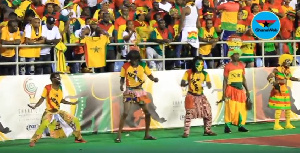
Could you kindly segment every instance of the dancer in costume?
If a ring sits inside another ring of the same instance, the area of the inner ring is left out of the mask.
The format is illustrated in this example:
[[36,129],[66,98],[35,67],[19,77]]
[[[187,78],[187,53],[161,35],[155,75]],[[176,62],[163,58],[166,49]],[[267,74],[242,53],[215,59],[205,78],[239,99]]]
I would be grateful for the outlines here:
[[206,82],[206,84],[209,89],[211,88],[211,84],[209,76],[207,72],[203,70],[204,65],[204,61],[201,57],[197,56],[193,59],[192,63],[193,65],[192,69],[187,70],[184,75],[181,82],[181,87],[184,87],[189,86],[188,94],[187,95],[185,99],[185,106],[186,112],[184,124],[185,127],[184,130],[183,138],[187,138],[189,136],[190,130],[191,119],[202,118],[203,118],[204,126],[204,135],[207,136],[213,136],[217,135],[217,134],[211,131],[212,121],[212,116],[211,107],[206,97],[203,93],[203,88],[205,84]]
[[140,55],[138,51],[133,50],[128,53],[127,58],[127,59],[131,61],[126,63],[122,66],[120,77],[121,75],[120,84],[120,90],[123,91],[124,89],[123,85],[124,87],[125,77],[126,79],[126,89],[124,93],[123,94],[124,110],[122,115],[120,119],[119,128],[118,134],[116,139],[115,140],[116,144],[121,142],[121,134],[124,124],[125,120],[128,115],[130,108],[132,104],[138,104],[142,109],[145,115],[145,135],[144,140],[156,140],[156,138],[149,135],[150,121],[150,114],[148,109],[147,104],[151,102],[149,98],[147,96],[147,92],[143,90],[142,86],[145,81],[144,72],[148,77],[149,79],[155,82],[158,82],[158,78],[154,78],[149,68],[146,63],[141,61],[141,59]]
[[60,103],[66,104],[75,105],[78,103],[76,102],[69,102],[64,99],[63,98],[63,94],[62,90],[60,74],[58,73],[53,73],[50,75],[50,79],[52,83],[53,84],[46,85],[43,92],[41,97],[38,102],[35,106],[27,105],[31,108],[34,109],[38,107],[43,103],[43,102],[45,98],[47,102],[46,105],[45,115],[43,115],[43,120],[41,124],[33,136],[30,141],[30,147],[34,147],[36,142],[41,138],[44,131],[48,126],[50,132],[50,136],[55,138],[59,138],[66,137],[72,130],[75,137],[75,142],[78,143],[86,143],[86,141],[82,138],[81,133],[80,124],[78,119],[72,115],[62,110],[58,110],[60,109]]
[[[231,133],[230,126],[230,125],[234,125],[238,126],[238,131],[241,132],[248,132],[248,130],[244,127],[247,118],[246,101],[250,94],[248,89],[245,77],[245,70],[244,63],[240,62],[239,58],[242,53],[242,51],[238,48],[234,48],[236,49],[230,50],[227,55],[231,58],[231,62],[230,62],[225,66],[224,70],[223,93],[223,97],[221,101],[225,101],[225,115],[224,113],[225,121],[225,128],[224,132],[227,133]],[[246,92],[243,90],[243,86],[245,88]]]
[[295,127],[290,123],[291,109],[290,92],[287,86],[287,80],[296,81],[300,81],[300,79],[298,78],[293,77],[289,68],[293,60],[293,56],[289,54],[284,54],[279,57],[279,67],[275,68],[271,74],[267,77],[268,81],[273,85],[273,90],[272,88],[269,100],[269,108],[277,110],[275,112],[275,119],[274,130],[280,130],[285,129],[279,124],[279,120],[281,115],[282,110],[285,110],[286,125],[285,128],[288,129],[294,129]]

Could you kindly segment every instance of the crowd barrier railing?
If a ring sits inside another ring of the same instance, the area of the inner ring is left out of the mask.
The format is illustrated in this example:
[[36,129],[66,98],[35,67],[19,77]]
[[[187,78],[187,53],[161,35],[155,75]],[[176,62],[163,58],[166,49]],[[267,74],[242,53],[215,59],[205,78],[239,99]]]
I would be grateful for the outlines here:
[[[54,47],[54,45],[47,45],[43,44],[39,45],[28,45],[22,44],[20,45],[3,45],[0,47],[5,48],[15,48],[16,52],[15,58],[16,56],[16,58],[15,62],[0,62],[0,65],[15,65],[16,67],[16,75],[19,75],[19,66],[22,65],[46,64],[54,64],[55,68],[57,63],[56,55],[54,53],[54,61],[34,62],[20,62],[18,56],[19,58],[19,48],[24,48],[45,47]],[[267,43],[291,43],[293,44],[294,54],[294,59],[296,59],[296,57],[300,57],[300,55],[296,55],[296,44],[300,42],[300,40],[255,40],[253,41],[243,41],[243,43],[252,43],[261,44],[262,51],[262,55],[260,56],[242,56],[239,58],[261,58],[262,60],[262,65],[264,68],[265,62],[265,58],[268,58],[279,57],[280,55],[265,56],[265,49],[264,44]],[[165,70],[165,62],[168,60],[190,60],[194,59],[192,57],[182,58],[165,58],[165,46],[168,45],[185,45],[189,43],[183,42],[172,42],[168,44],[162,44],[163,46],[163,54],[162,58],[158,59],[143,59],[143,61],[162,61],[163,63],[163,70]],[[229,59],[228,57],[203,57],[204,60],[218,60]],[[136,45],[133,43],[110,43],[109,46],[116,46],[125,45],[129,48],[130,45]],[[142,42],[137,45],[159,45],[158,43],[150,42]],[[86,62],[83,60],[74,60],[70,61],[66,61],[66,63],[79,63]],[[115,60],[106,60],[106,62],[118,62],[125,61],[127,60],[121,59],[117,59]],[[64,44],[69,47],[81,46],[84,44]],[[219,44],[224,44],[227,42],[225,41],[220,41],[216,43]],[[200,46],[202,45],[209,44],[205,42],[200,42]],[[293,61],[293,65],[296,65],[296,60]],[[197,50],[197,55],[199,55],[199,53]]]

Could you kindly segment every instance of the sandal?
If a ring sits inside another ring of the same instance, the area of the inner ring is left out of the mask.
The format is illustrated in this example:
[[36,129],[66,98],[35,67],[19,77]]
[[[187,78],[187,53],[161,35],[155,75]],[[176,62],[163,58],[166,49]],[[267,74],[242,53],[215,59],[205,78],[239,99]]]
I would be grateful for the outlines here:
[[189,136],[189,134],[184,133],[182,136],[182,138],[188,138]]
[[115,141],[115,143],[121,143],[121,139],[119,138],[117,138],[113,141]]
[[144,140],[158,140],[156,138],[152,136],[147,136],[149,137],[144,137]]
[[211,131],[207,131],[209,132],[204,132],[203,136],[217,136],[217,134]]

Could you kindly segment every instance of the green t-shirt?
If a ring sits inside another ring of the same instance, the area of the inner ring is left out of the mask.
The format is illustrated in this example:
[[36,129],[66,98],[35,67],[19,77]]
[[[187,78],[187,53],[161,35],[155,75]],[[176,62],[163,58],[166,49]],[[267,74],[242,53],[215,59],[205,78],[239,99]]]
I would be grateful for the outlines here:
[[275,47],[275,43],[265,43],[264,46],[265,52],[271,52],[276,50]]

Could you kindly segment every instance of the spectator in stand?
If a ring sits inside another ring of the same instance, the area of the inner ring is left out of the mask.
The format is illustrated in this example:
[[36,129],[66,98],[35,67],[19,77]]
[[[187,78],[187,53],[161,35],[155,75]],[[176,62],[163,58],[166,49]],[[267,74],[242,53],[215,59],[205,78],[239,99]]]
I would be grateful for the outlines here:
[[[171,42],[172,40],[172,35],[168,30],[166,27],[165,21],[162,19],[161,18],[158,22],[158,28],[156,28],[151,32],[149,40],[151,42],[156,42],[160,44],[160,45],[149,46],[146,48],[147,58],[150,59],[159,59],[163,58],[163,45],[161,44],[166,44]],[[162,63],[162,61],[150,61],[149,64],[148,63],[150,69],[157,70],[163,70]],[[165,46],[165,57],[170,57],[170,53],[172,52],[168,46]],[[171,69],[172,67],[172,65],[168,65],[166,62],[166,69]]]
[[[55,45],[61,41],[61,35],[57,26],[55,26],[55,18],[51,16],[48,16],[46,21],[46,25],[43,25],[42,28],[42,37],[44,38],[45,42],[45,44]],[[40,56],[40,57],[35,60],[40,62],[45,61],[51,61],[51,57],[50,53],[52,51],[53,53],[53,48],[51,47],[44,47],[41,49]],[[35,68],[35,74],[50,74],[51,72],[51,64],[37,64]]]
[[174,7],[177,11],[178,9],[178,14],[180,17],[183,7],[186,5],[183,4],[183,0],[176,0],[173,6],[173,9]]
[[204,20],[205,22],[205,19],[203,19],[203,14],[207,12],[211,12],[213,11],[208,11],[206,10],[213,7],[209,7],[211,6],[209,0],[203,0],[202,3],[202,7],[203,8],[199,9],[198,8],[199,20]]
[[253,3],[252,4],[252,0],[245,0],[245,5],[242,9],[247,11],[247,18],[248,16],[251,12],[251,7]]
[[169,15],[165,15],[164,21],[165,19],[166,23],[166,24],[169,30],[172,34],[173,38],[174,36],[174,41],[177,41],[178,39],[179,33],[180,17],[178,13],[178,10],[174,8],[172,8],[169,13]]
[[281,6],[281,3],[278,4],[279,1],[283,1],[281,0],[276,0],[276,2],[275,4],[275,0],[266,0],[266,2],[263,7],[263,11],[269,11],[275,14],[280,18],[282,18],[284,16],[284,12]]
[[[86,23],[88,23],[87,26],[90,22],[90,10],[88,7],[84,7],[80,15],[80,18],[76,18],[76,21],[72,24],[69,26],[73,28],[71,28],[70,28],[71,33],[70,38],[70,42],[71,44],[76,43],[80,43],[80,37],[78,32],[81,31],[82,28],[86,26]],[[78,46],[74,47],[68,47],[68,51],[70,51],[72,58],[71,60],[83,60],[84,58],[84,53],[83,46]],[[69,64],[71,73],[79,73],[80,71],[80,64],[82,63],[71,63],[73,64]],[[89,35],[90,31],[90,29],[88,33]],[[76,35],[76,31],[78,31],[77,33]],[[72,31],[71,31],[72,29],[74,30]]]
[[[147,42],[149,38],[150,34],[153,30],[145,20],[146,14],[147,13],[140,10],[137,10],[136,13],[136,21],[135,19],[134,24],[137,34],[138,35],[140,40],[139,41],[143,42]],[[143,46],[139,46],[140,48],[140,55],[142,59],[145,59],[146,57],[146,47],[144,44]]]
[[[203,0],[195,0],[195,4],[198,10],[199,9],[203,8]],[[214,8],[215,7],[215,3],[213,3],[218,1],[216,0],[209,0],[210,6],[210,7]]]
[[[221,35],[221,40],[226,41],[227,41],[229,36],[236,33],[237,25],[237,18],[240,7],[239,3],[235,2],[238,0],[227,0],[227,3],[224,3],[220,5],[221,2],[224,2],[224,0],[220,0],[218,4],[217,9],[218,11],[222,11],[221,20],[221,28],[223,31]],[[227,57],[228,52],[228,48],[227,44],[223,44],[222,47],[222,53],[223,57]],[[228,62],[228,60],[223,60],[224,64]]]
[[[115,37],[115,42],[122,43],[123,43],[123,32],[125,31],[126,27],[126,21],[129,20],[129,10],[128,8],[123,6],[121,9],[121,14],[123,15],[116,19],[116,20],[114,24],[115,30],[115,34],[114,39]],[[121,49],[122,50],[124,46],[116,46],[119,53],[121,53]]]
[[45,4],[44,6],[41,2],[41,0],[32,0],[32,3],[28,6],[26,10],[25,15],[26,17],[26,13],[27,14],[29,10],[34,10],[32,11],[36,14],[34,15],[38,17],[41,19],[43,18],[45,9]]
[[[153,20],[155,20],[155,14],[160,14],[162,19],[165,14],[163,10],[159,8],[159,3],[157,2],[153,2],[152,6],[153,4],[153,9],[150,10],[146,17],[147,20],[151,22]],[[151,26],[151,23],[150,24]]]
[[203,10],[203,18],[202,19],[198,19],[198,20],[200,27],[206,27],[206,20],[211,19],[214,23],[214,16],[213,9],[211,8],[207,8],[209,9]]
[[73,4],[73,9],[75,13],[76,18],[80,18],[81,14],[83,10],[83,8],[87,7],[87,3],[86,0],[71,0],[68,2],[72,2]]
[[[104,13],[103,15],[103,19],[100,21],[99,26],[100,28],[108,33],[110,37],[110,42],[113,43],[114,41],[113,33],[114,29],[114,25],[111,23],[110,22],[110,17],[111,17],[110,13]],[[115,49],[115,46],[108,46],[107,50],[108,50],[106,55],[106,59],[109,60],[114,60],[116,59],[116,55],[117,53]],[[108,62],[105,69],[106,72],[114,72],[114,62]]]
[[284,0],[282,7],[281,5],[284,15],[285,18],[286,16],[286,15],[289,11],[293,11],[294,10],[293,7],[290,6],[290,4],[291,0]]
[[249,13],[247,20],[249,20],[246,22],[251,23],[255,15],[259,13],[260,11],[260,6],[257,4],[252,4],[251,9],[250,15]]
[[238,13],[238,18],[237,16],[238,20],[236,32],[237,35],[242,36],[247,30],[249,25],[250,25],[247,21],[243,19],[244,13],[243,15],[243,10],[240,10]]
[[[243,43],[241,47],[242,53],[243,51],[242,56],[255,56],[256,44],[254,43]],[[253,37],[253,33],[250,27],[241,37],[242,41],[253,41],[256,39]],[[245,67],[249,68],[254,67],[254,58],[241,58],[240,61],[242,61],[245,65]]]
[[162,19],[161,13],[156,13],[156,15],[155,13],[153,17],[154,19],[150,21],[150,27],[153,29],[158,27],[158,21]]
[[[114,2],[116,11],[121,10],[124,0],[113,0]],[[131,0],[131,2],[132,2],[132,1]]]
[[[137,41],[137,34],[134,27],[133,21],[129,20],[127,20],[126,24],[126,28],[122,35],[123,35],[123,39],[125,43],[136,43]],[[126,59],[126,57],[130,50],[131,44],[128,48],[128,45],[125,45],[122,50],[122,56],[121,54],[122,58],[121,56],[122,59]]]
[[7,16],[9,17],[5,18],[4,17],[4,21],[0,23],[0,29],[6,26],[7,26],[9,20],[16,20],[17,22],[18,17],[16,13],[12,12]]
[[159,3],[151,0],[135,0],[134,2],[137,10],[139,10],[144,11],[148,13],[150,9],[151,10],[155,7],[151,4],[153,3],[157,3],[157,4]]
[[[128,20],[134,20],[135,11],[132,7],[132,5],[135,5],[133,4],[128,0],[124,0],[123,3],[122,7],[120,8],[124,7],[128,8],[128,17],[129,15]],[[116,11],[116,18],[118,18],[122,15],[122,11],[120,9],[117,13]]]
[[[210,44],[200,45],[199,51],[202,56],[203,54],[203,57],[213,57],[211,51],[215,46],[217,41],[219,40],[215,28],[213,27],[213,23],[212,19],[206,19],[206,26],[199,29],[199,35],[200,41],[209,43]],[[208,67],[209,68],[214,68],[213,61],[214,60],[205,60],[206,64]]]
[[[39,17],[37,15],[31,22],[31,24],[27,24],[24,31],[25,35],[25,39],[24,44],[32,45],[43,44],[45,43],[45,39],[42,36],[42,30],[41,21]],[[33,62],[35,59],[40,57],[41,48],[39,47],[35,47],[31,48],[20,48],[19,53],[20,58],[20,62]],[[24,66],[21,66],[20,69],[20,74],[25,75],[29,75],[29,74],[33,75],[34,73],[34,65],[28,65]]]
[[47,2],[46,6],[45,7],[46,11],[45,9],[44,17],[42,19],[44,25],[47,23],[45,22],[48,16],[51,16],[55,18],[55,26],[60,27],[60,22],[61,20],[64,24],[64,29],[62,29],[62,33],[66,33],[69,27],[69,17],[67,16],[63,16],[60,12],[56,12],[54,8],[56,8],[54,7],[59,5],[52,2]]
[[[270,42],[271,43],[264,43],[265,56],[270,56],[268,55],[272,56],[280,54],[279,53],[278,49],[277,51],[278,45],[278,43],[274,43]],[[278,58],[276,57],[267,57],[269,58],[265,58],[265,67],[277,67],[278,65]],[[269,40],[275,40],[275,38],[271,39]]]
[[96,10],[95,15],[94,13],[93,18],[98,19],[98,20],[102,19],[102,15],[101,14],[105,13],[109,13],[110,15],[110,22],[113,23],[114,23],[115,19],[114,11],[111,7],[110,9],[110,4],[108,0],[103,0],[101,3],[101,9]]
[[[261,10],[261,8],[259,4],[252,2],[253,3],[251,7],[251,13],[249,14],[247,19],[246,19],[249,24],[250,26],[251,24],[251,23],[255,15],[257,15]],[[256,44],[256,56],[261,56],[262,54],[262,49],[260,48],[262,48],[261,44],[257,43],[259,44]],[[257,58],[255,64],[258,67],[263,66],[260,64],[261,59],[259,58]],[[255,40],[260,40],[255,36],[254,36]]]
[[[2,45],[19,45],[21,42],[20,32],[18,26],[18,22],[15,20],[10,20],[9,22],[8,20],[8,25],[2,28],[1,31],[1,39]],[[15,62],[16,58],[15,55],[16,51],[15,48],[2,48],[1,51],[1,55],[0,62]],[[2,75],[12,75],[16,74],[14,65],[5,65],[1,66],[0,74]]]
[[[218,41],[220,40],[220,36],[222,31],[221,28],[221,13],[217,12],[216,13],[216,17],[214,23],[214,27],[217,33],[217,34],[219,37]],[[223,56],[221,54],[221,44],[216,44],[214,48],[212,50],[212,56],[215,57],[219,57]],[[222,60],[214,60],[214,68],[215,68],[219,67],[221,63],[219,62]]]
[[[199,45],[198,31],[199,23],[198,19],[199,17],[197,8],[194,2],[194,0],[186,0],[186,7],[184,7],[181,16],[180,20],[181,20],[179,28],[180,33],[179,34],[179,40],[182,42],[186,42],[189,44],[185,45],[180,45],[176,46],[176,57],[180,57],[180,55],[181,49],[182,51],[183,57],[193,57],[197,56]],[[186,66],[184,65],[185,68],[191,68],[192,66],[191,60],[186,63]],[[175,66],[177,69],[182,67],[181,66],[180,61],[176,61]]]
[[[281,26],[279,34],[279,38],[282,40],[292,40],[294,37],[294,31],[295,33],[294,24],[296,14],[295,11],[290,11],[286,14],[288,15],[284,18],[283,18],[280,20]],[[290,54],[294,54],[293,51],[294,51],[292,43],[288,42],[290,43],[279,43],[281,44],[280,48],[281,52],[283,49],[286,53]],[[283,54],[282,52],[281,54]],[[286,48],[288,49],[285,49]]]

